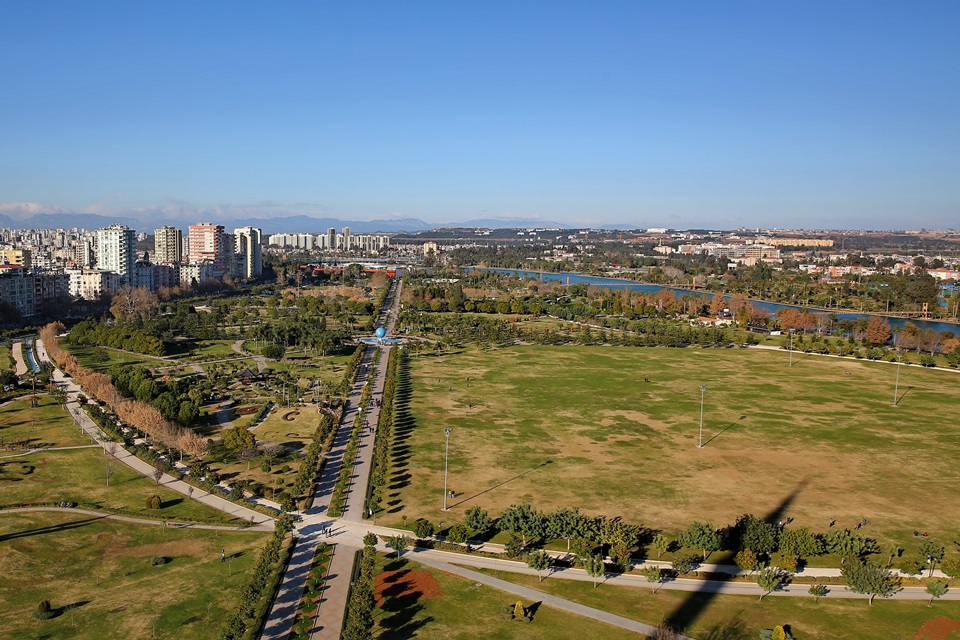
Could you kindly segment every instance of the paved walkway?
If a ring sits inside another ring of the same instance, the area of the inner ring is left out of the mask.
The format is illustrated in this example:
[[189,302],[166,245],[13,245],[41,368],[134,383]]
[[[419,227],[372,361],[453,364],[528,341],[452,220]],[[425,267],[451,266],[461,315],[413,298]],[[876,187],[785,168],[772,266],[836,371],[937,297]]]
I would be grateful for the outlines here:
[[23,342],[14,342],[12,345],[12,354],[15,361],[15,374],[19,377],[25,376],[29,370],[25,362],[23,355]]
[[[52,381],[66,389],[68,397],[66,408],[80,428],[96,442],[102,446],[107,453],[144,476],[153,477],[154,467],[130,453],[117,444],[104,437],[97,426],[77,402],[77,397],[82,391],[73,379],[66,376],[54,365]],[[188,484],[165,473],[160,480],[160,484],[218,510],[267,530],[274,529],[274,521],[271,517],[247,508]],[[39,360],[53,364],[45,350],[42,340],[36,340],[36,349]]]
[[258,373],[262,373],[267,368],[266,359],[262,356],[251,354],[245,351],[243,348],[244,339],[239,339],[230,346],[237,353],[254,360],[258,368]]
[[[417,553],[415,560],[428,567],[455,574],[473,581],[491,586],[505,592],[514,594],[531,602],[540,602],[548,606],[652,637],[658,632],[655,627],[620,616],[525,587],[475,571],[452,565],[447,562],[438,561]],[[675,634],[676,640],[693,640],[686,636]]]
[[[323,467],[315,489],[313,506],[303,514],[303,521],[296,529],[302,548],[299,564],[288,569],[283,578],[278,596],[273,605],[261,636],[261,640],[287,640],[295,622],[296,607],[305,587],[309,565],[320,541],[335,542],[334,553],[311,637],[315,640],[337,640],[342,630],[344,608],[349,594],[354,552],[362,546],[362,536],[347,536],[348,529],[339,526],[344,520],[335,522],[327,515],[333,491],[342,467],[344,453],[350,437],[364,387],[369,382],[382,392],[386,368],[386,354],[381,354],[374,377],[369,379],[375,349],[367,349],[347,398],[348,406],[342,415],[331,448],[324,456]],[[354,516],[358,524],[361,519],[369,472],[360,473],[355,468],[348,493],[344,516]],[[358,451],[358,459],[372,456],[373,429],[363,434]],[[399,302],[399,280],[395,280],[392,291],[385,303],[385,308],[396,307]],[[338,540],[329,539],[319,532],[337,526]],[[370,425],[376,424],[371,416]]]

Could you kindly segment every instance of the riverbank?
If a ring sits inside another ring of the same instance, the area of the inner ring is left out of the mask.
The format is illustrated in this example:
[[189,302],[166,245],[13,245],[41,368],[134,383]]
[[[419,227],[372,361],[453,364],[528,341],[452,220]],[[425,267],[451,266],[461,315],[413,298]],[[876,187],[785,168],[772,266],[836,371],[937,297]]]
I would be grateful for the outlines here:
[[[574,272],[551,272],[532,270],[471,266],[463,269],[485,271],[534,277],[542,281],[559,282],[566,285],[582,284],[604,288],[625,288],[654,293],[665,289],[685,293],[701,295],[723,295],[726,300],[732,295],[674,286],[657,284],[606,276],[598,276],[586,275]],[[806,310],[834,315],[839,320],[849,320],[868,319],[875,316],[883,318],[893,327],[903,327],[908,321],[921,329],[931,329],[938,332],[950,332],[960,335],[960,322],[949,320],[934,320],[896,316],[883,313],[797,305],[769,301],[756,298],[746,298],[751,302],[772,313],[782,309]]]

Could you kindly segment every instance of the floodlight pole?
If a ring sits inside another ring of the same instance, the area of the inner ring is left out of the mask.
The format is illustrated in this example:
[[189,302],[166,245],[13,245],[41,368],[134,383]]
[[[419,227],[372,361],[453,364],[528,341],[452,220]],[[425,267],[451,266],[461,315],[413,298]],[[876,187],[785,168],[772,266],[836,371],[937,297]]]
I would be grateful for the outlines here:
[[707,387],[705,384],[700,385],[701,395],[700,419],[699,432],[698,448],[703,448],[702,439],[703,415],[704,401],[705,391]]
[[792,367],[792,357],[793,349],[792,345],[793,329],[789,329],[789,367]]
[[893,405],[895,408],[898,404],[898,387],[899,379],[900,367],[902,360],[902,355],[898,349],[897,358],[897,368],[895,382],[895,389],[893,401]]
[[448,492],[447,488],[448,470],[449,439],[453,428],[444,428],[446,442],[445,451],[444,489],[443,500],[443,511],[447,511],[447,500]]

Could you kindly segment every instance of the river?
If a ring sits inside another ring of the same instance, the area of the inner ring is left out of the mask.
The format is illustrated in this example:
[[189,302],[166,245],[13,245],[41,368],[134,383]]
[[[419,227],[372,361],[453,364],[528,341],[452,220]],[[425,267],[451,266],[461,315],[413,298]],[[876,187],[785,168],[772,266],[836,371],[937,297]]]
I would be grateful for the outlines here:
[[[590,285],[612,289],[624,289],[653,293],[666,289],[680,293],[715,295],[704,291],[639,283],[628,280],[608,277],[592,276],[573,273],[556,273],[497,268],[476,268],[482,270],[533,278],[543,281]],[[931,329],[937,332],[950,332],[960,335],[960,325],[946,322],[888,316],[880,314],[872,314],[849,312],[838,312],[811,308],[810,311],[834,314],[838,320],[855,320],[863,318],[868,319],[874,315],[880,315],[893,327],[903,327],[908,321],[921,329]],[[801,306],[755,300],[751,300],[753,304],[773,314],[782,308],[806,309]],[[725,295],[725,300],[730,297]]]

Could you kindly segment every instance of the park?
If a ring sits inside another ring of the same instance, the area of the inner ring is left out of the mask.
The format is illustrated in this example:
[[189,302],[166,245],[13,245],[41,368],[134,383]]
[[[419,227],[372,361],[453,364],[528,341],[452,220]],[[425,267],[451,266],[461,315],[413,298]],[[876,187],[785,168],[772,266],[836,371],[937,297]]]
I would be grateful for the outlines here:
[[[916,546],[915,530],[943,540],[953,540],[960,503],[956,490],[960,440],[948,408],[960,395],[960,378],[953,373],[879,363],[798,354],[791,367],[784,351],[752,349],[641,349],[517,346],[497,350],[464,349],[443,355],[411,357],[412,393],[410,411],[414,426],[401,444],[410,452],[393,470],[399,473],[396,502],[381,518],[391,525],[418,518],[453,521],[474,505],[496,514],[508,505],[527,502],[542,510],[578,505],[584,513],[618,518],[671,535],[697,520],[724,526],[746,512],[762,517],[774,512],[814,531],[826,531],[831,524],[852,529],[865,518],[870,521],[863,534],[908,548]],[[451,428],[448,481],[457,496],[443,513],[444,428]],[[701,385],[704,385],[702,445],[700,431]],[[899,375],[897,405],[893,405],[895,377]]]

